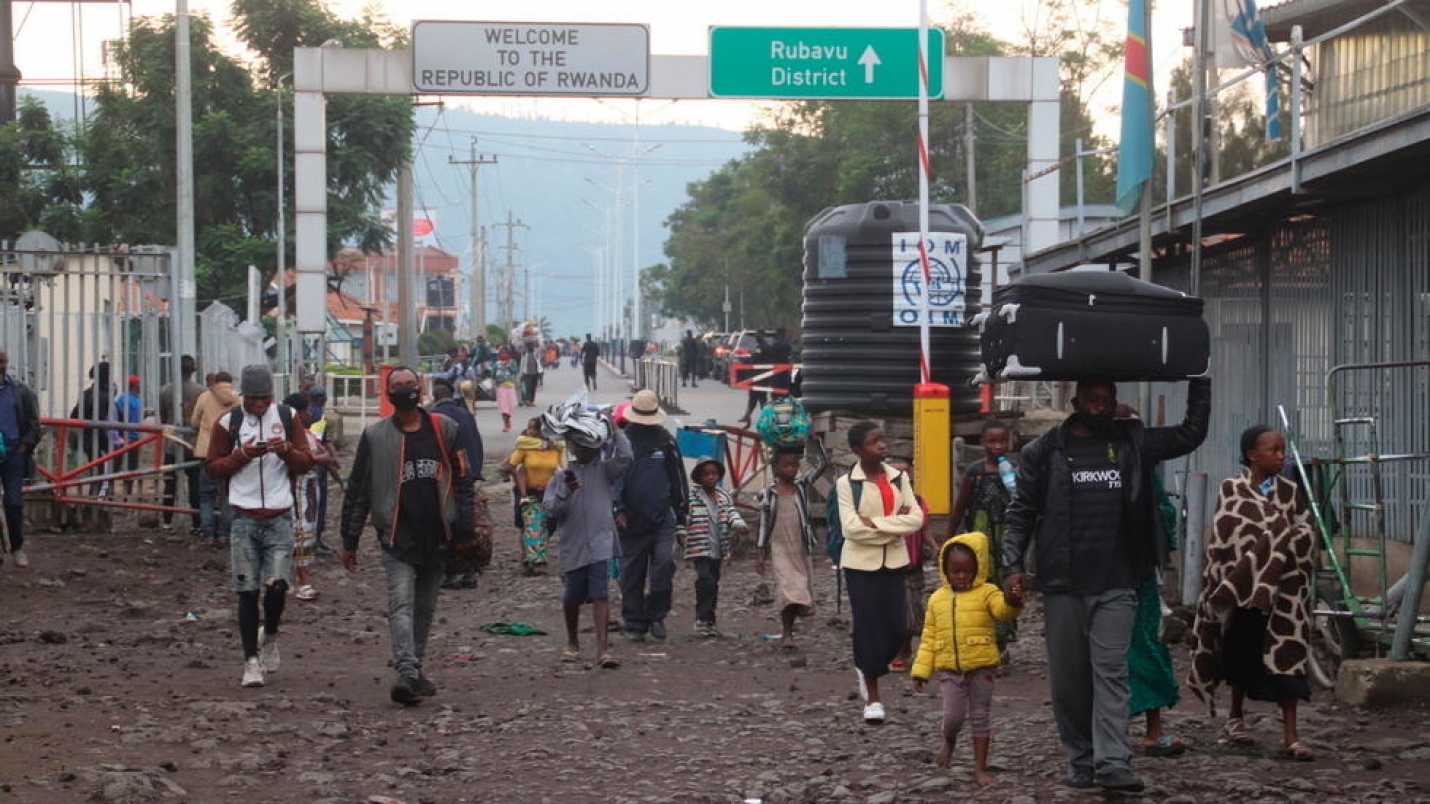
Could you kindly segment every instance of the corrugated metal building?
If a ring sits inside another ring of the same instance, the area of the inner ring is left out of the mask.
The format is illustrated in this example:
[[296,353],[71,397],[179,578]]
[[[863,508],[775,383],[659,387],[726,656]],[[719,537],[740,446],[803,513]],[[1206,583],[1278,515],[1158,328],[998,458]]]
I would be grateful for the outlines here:
[[[1299,155],[1207,188],[1203,200],[1203,252],[1199,285],[1213,337],[1214,419],[1209,439],[1194,460],[1214,481],[1237,472],[1237,438],[1243,427],[1260,422],[1279,426],[1277,406],[1284,406],[1307,453],[1332,455],[1332,397],[1342,416],[1373,416],[1379,420],[1379,446],[1370,444],[1366,427],[1349,428],[1349,452],[1430,452],[1430,371],[1422,368],[1349,373],[1331,390],[1326,375],[1339,364],[1430,359],[1430,177],[1430,37],[1423,26],[1430,2],[1419,1],[1309,48],[1315,101],[1305,104],[1303,149]],[[1154,211],[1154,282],[1181,289],[1190,289],[1193,199],[1183,198]],[[1135,262],[1137,223],[1131,219],[1026,258],[1024,269],[1034,274],[1091,262]],[[1262,12],[1273,39],[1285,39],[1292,24],[1300,24],[1307,39],[1340,27],[1379,3],[1293,0]],[[1409,542],[1425,511],[1427,461],[1392,464],[1386,474],[1390,538]],[[1143,418],[1180,418],[1183,388],[1157,386],[1165,399]],[[1352,498],[1369,498],[1369,480],[1353,475]]]

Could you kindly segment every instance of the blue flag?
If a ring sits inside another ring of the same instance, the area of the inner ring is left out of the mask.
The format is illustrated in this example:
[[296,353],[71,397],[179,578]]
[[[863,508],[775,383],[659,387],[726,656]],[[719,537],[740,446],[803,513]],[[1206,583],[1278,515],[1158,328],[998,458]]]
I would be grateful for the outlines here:
[[[1222,0],[1224,18],[1226,23],[1225,38],[1232,46],[1229,53],[1223,53],[1220,47],[1217,54],[1224,59],[1234,56],[1244,66],[1262,66],[1265,72],[1266,105],[1265,110],[1265,133],[1268,140],[1279,140],[1282,135],[1280,115],[1280,102],[1279,81],[1274,60],[1275,52],[1271,45],[1264,24],[1260,18],[1255,0]],[[1231,66],[1232,62],[1228,60],[1226,65]]]
[[1125,48],[1125,75],[1122,107],[1121,134],[1117,171],[1117,205],[1123,214],[1130,214],[1138,205],[1142,188],[1151,179],[1153,162],[1153,117],[1151,99],[1150,42],[1146,27],[1145,0],[1128,0],[1128,30]]

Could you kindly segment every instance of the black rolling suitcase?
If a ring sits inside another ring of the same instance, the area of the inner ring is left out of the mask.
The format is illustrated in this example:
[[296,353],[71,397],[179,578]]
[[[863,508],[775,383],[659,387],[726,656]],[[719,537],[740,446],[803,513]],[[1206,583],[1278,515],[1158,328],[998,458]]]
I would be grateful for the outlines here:
[[983,382],[1028,379],[1068,380],[1103,378],[1115,381],[1148,380],[1180,380],[1209,373],[1210,335],[1202,315],[1203,300],[1113,271],[1070,271],[1026,276],[994,292],[992,305],[973,320],[979,324]]

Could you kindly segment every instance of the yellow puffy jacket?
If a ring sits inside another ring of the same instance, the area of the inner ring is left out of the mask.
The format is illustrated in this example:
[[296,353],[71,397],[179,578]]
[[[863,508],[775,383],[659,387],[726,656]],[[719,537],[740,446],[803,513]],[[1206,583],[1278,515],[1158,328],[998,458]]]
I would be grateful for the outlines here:
[[[957,535],[947,541],[940,550],[938,565],[944,584],[930,596],[917,656],[911,674],[912,678],[928,680],[937,669],[962,673],[999,664],[999,652],[996,640],[995,620],[1015,620],[1022,610],[1007,603],[1001,590],[986,580],[990,565],[988,537],[979,531]],[[974,582],[967,591],[957,592],[952,589],[946,570],[946,558],[954,544],[962,544],[970,548],[976,557],[977,567]]]

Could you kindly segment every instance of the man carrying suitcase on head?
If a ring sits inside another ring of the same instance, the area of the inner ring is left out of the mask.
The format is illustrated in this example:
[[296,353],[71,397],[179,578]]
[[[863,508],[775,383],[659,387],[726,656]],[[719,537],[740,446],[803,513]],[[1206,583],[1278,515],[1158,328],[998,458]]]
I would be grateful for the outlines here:
[[1180,457],[1196,449],[1206,436],[1210,411],[1210,379],[1190,380],[1186,417],[1177,426],[1146,428],[1137,419],[1116,419],[1116,385],[1103,379],[1078,382],[1073,415],[1022,450],[1015,497],[1007,512],[1004,545],[1005,589],[1022,595],[1028,587],[1023,558],[1030,543],[1035,542],[1034,588],[1044,594],[1045,638],[1055,719],[1069,766],[1066,784],[1075,788],[1101,787],[1114,792],[1133,793],[1143,790],[1143,781],[1131,772],[1127,728],[1129,701],[1126,652],[1137,608],[1137,587],[1152,574],[1167,548],[1157,525],[1151,473],[1159,461]]

